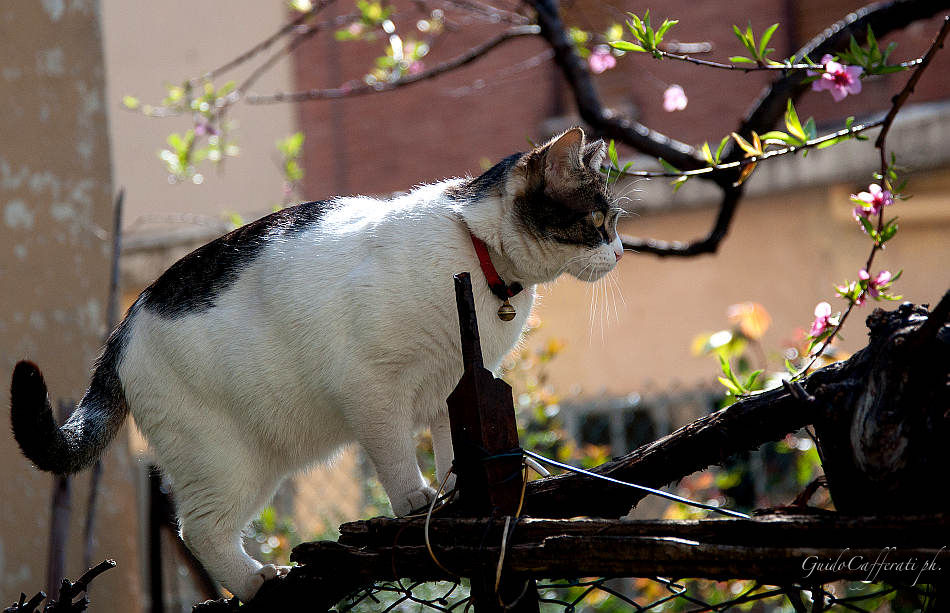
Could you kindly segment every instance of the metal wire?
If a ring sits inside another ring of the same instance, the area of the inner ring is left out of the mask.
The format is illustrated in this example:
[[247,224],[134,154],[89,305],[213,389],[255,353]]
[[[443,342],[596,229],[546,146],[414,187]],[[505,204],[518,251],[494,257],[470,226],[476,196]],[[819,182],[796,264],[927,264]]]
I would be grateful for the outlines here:
[[[856,611],[868,613],[880,609],[879,599],[902,597],[915,603],[913,608],[923,608],[932,594],[922,587],[881,585],[869,586],[861,582],[835,582],[824,585],[797,585],[774,587],[750,581],[733,597],[725,597],[713,602],[710,591],[721,597],[721,582],[696,580],[685,582],[660,577],[638,578],[638,587],[628,581],[626,585],[616,585],[618,578],[594,578],[538,582],[537,591],[542,613],[572,613],[606,611],[688,611],[692,613],[746,610],[754,603],[766,603],[769,608],[756,610],[787,610],[791,601],[823,602],[823,611]],[[472,606],[467,580],[456,582],[425,583],[416,581],[406,585],[396,582],[383,582],[360,591],[341,601],[335,610],[339,613],[439,612],[446,613],[462,613]],[[847,593],[856,587],[873,591],[852,596],[841,597],[834,595],[834,586]]]
[[522,450],[524,454],[541,462],[566,470],[619,485],[634,488],[661,497],[691,506],[708,510],[720,514],[746,519],[751,519],[750,515],[736,511],[698,502],[646,486],[620,480],[554,460],[528,450]]

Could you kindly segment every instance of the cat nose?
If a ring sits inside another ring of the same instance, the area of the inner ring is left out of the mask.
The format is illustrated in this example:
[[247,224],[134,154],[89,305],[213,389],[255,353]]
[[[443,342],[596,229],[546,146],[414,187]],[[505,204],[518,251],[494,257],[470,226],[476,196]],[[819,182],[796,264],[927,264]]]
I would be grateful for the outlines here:
[[620,261],[623,255],[623,250],[618,250],[620,251],[615,251],[615,255],[616,261]]

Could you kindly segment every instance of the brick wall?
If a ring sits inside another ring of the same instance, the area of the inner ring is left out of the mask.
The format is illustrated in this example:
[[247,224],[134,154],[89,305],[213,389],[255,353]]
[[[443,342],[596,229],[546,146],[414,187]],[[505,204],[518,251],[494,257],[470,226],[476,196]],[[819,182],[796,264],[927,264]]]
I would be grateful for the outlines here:
[[[506,76],[504,70],[545,50],[540,40],[519,40],[502,47],[481,60],[443,78],[397,91],[344,100],[307,102],[299,106],[300,125],[306,135],[306,197],[321,198],[337,193],[379,193],[408,188],[414,183],[479,171],[481,163],[526,148],[526,139],[544,138],[542,123],[553,116],[575,113],[570,95],[549,61],[530,71]],[[773,74],[715,71],[673,61],[659,62],[642,54],[631,54],[596,80],[607,104],[664,133],[687,142],[716,141],[735,127]],[[792,2],[788,0],[739,0],[727,3],[672,0],[652,12],[656,22],[668,17],[681,20],[668,37],[669,41],[711,43],[710,58],[721,59],[743,52],[730,27],[749,23],[758,34],[777,21],[783,23],[771,41],[777,57],[786,56],[824,28],[863,3],[846,0]],[[374,45],[351,42],[339,44],[326,35],[301,47],[295,58],[296,85],[299,89],[334,86],[365,74],[386,44],[383,38]],[[866,95],[835,104],[827,93],[808,95],[800,104],[801,114],[826,122],[849,115],[860,116],[884,107],[905,82],[907,73],[865,82]],[[591,0],[577,0],[565,6],[565,22],[591,31],[603,31],[610,21],[623,19],[626,10],[642,13],[648,6],[630,2],[612,5]],[[480,24],[445,34],[425,60],[429,66],[448,58],[506,26]],[[901,34],[886,39],[900,42],[893,58],[898,61],[922,54],[939,27],[939,18],[913,25]],[[912,102],[942,99],[950,92],[950,83],[939,76],[950,71],[950,54],[942,54],[921,83]],[[672,83],[683,85],[691,102],[683,112],[667,113],[661,107],[663,90]],[[396,2],[400,33],[424,15],[413,2]],[[458,89],[474,83],[482,78],[490,85],[461,95]],[[352,8],[347,2],[335,9],[342,12]]]

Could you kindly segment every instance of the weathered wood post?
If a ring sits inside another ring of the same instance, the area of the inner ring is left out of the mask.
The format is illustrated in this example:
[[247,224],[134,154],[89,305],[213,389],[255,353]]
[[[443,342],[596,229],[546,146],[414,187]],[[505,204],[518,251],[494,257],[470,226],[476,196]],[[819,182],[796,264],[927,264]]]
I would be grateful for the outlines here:
[[[447,399],[455,459],[454,465],[460,506],[464,514],[474,516],[515,516],[518,512],[522,490],[522,465],[511,387],[484,368],[470,277],[468,273],[460,273],[454,277],[461,336],[461,344],[464,373],[455,389]],[[478,612],[511,611],[518,613],[531,613],[539,610],[535,580],[503,573],[496,594],[496,567],[491,567],[471,579],[473,604]]]

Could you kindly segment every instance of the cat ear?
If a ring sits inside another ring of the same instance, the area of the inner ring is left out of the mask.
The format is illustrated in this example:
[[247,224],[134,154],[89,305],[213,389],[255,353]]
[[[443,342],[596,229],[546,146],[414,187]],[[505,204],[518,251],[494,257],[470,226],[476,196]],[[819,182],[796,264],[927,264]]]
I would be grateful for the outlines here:
[[599,171],[607,152],[607,146],[602,138],[584,146],[583,161],[586,166],[592,170]]
[[545,177],[551,184],[556,184],[568,179],[573,173],[583,167],[582,153],[584,149],[585,134],[580,128],[575,127],[556,137],[545,146]]

